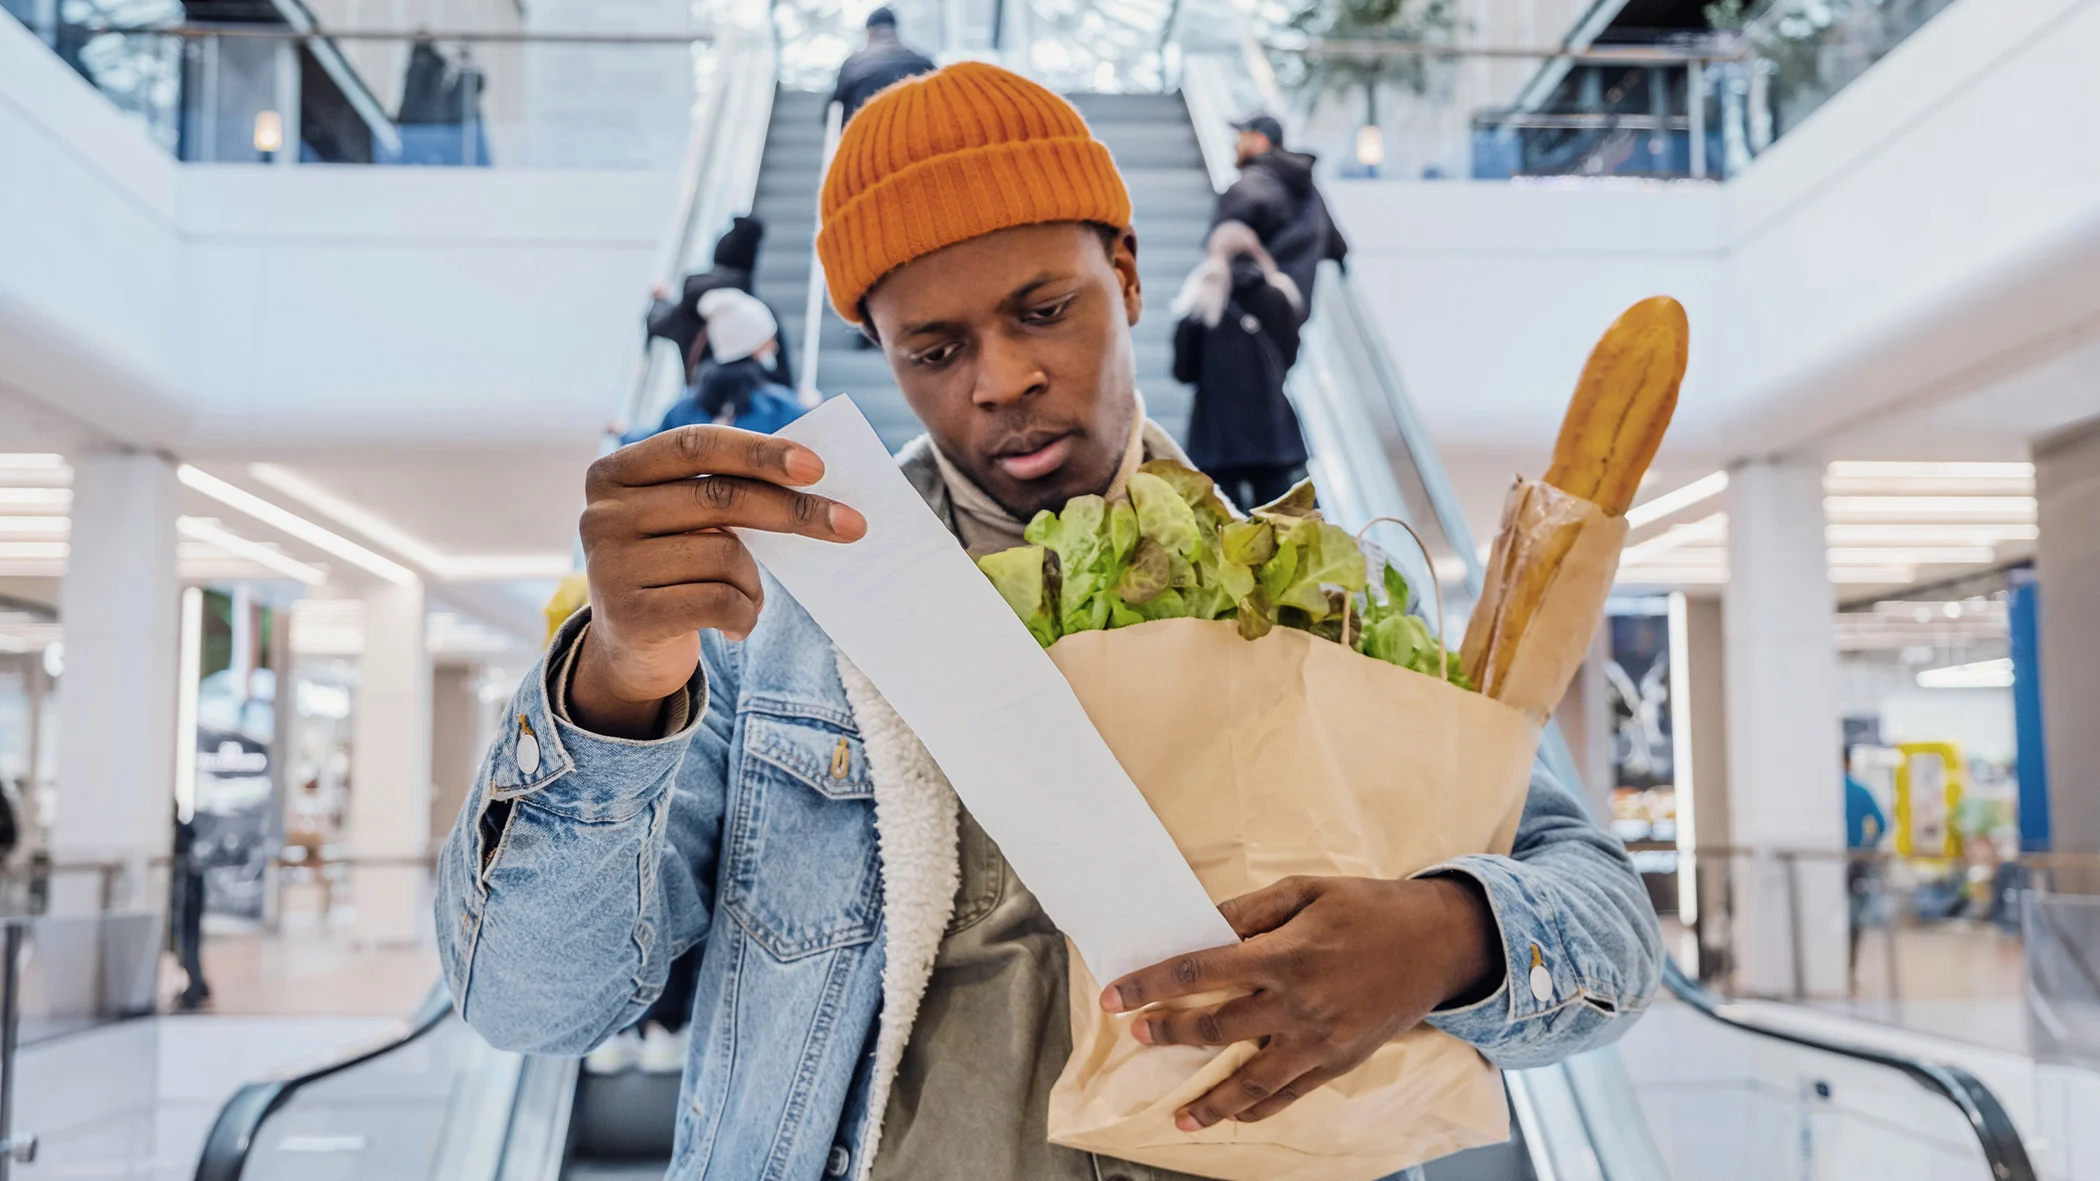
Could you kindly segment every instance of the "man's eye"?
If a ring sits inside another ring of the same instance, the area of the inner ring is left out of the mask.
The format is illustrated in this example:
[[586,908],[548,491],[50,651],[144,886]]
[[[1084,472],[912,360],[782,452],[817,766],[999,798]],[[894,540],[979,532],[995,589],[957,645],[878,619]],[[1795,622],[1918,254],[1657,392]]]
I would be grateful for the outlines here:
[[912,360],[915,365],[928,368],[937,368],[953,359],[961,347],[953,341],[940,344],[915,355]]
[[1053,323],[1062,318],[1077,298],[1076,293],[1051,303],[1032,308],[1023,313],[1023,320],[1033,324],[1042,324]]

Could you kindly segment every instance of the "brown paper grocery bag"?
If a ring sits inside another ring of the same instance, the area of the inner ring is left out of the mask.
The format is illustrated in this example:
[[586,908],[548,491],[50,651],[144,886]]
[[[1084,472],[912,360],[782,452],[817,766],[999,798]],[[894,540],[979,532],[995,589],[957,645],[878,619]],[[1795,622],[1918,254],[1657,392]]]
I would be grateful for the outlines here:
[[[1628,527],[1623,517],[1608,516],[1598,505],[1541,482],[1519,479],[1510,489],[1486,568],[1482,596],[1475,608],[1460,651],[1462,665],[1490,697],[1542,718],[1556,707],[1586,655],[1612,586]],[[1525,570],[1550,575],[1526,624],[1510,620],[1513,588]],[[1515,648],[1502,678],[1484,677],[1480,671],[1510,647]]]
[[[1296,630],[1278,629],[1256,642],[1243,641],[1230,621],[1172,620],[1065,637],[1049,650],[1097,728],[1145,796],[1214,900],[1223,901],[1293,874],[1402,877],[1458,854],[1508,851],[1526,795],[1540,725],[1523,711]],[[1111,1017],[1097,1007],[1100,986],[1074,954],[1069,988],[1074,1050],[1050,1098],[1049,1134],[1052,1141],[1157,1167],[1233,1181],[1372,1181],[1410,1165],[1507,1137],[1507,1112],[1499,1075],[1473,1048],[1425,1025],[1409,1032],[1357,1068],[1263,1122],[1226,1122],[1192,1135],[1173,1128],[1175,1110],[1230,1074],[1254,1048],[1145,1047],[1129,1036],[1130,1017]]]

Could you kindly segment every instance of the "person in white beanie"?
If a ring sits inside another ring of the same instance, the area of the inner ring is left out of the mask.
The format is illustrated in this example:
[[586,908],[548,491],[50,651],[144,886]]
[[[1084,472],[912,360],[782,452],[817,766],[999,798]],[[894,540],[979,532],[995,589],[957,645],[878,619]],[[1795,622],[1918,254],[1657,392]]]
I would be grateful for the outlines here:
[[623,445],[678,426],[701,424],[727,425],[768,434],[799,417],[804,410],[793,391],[779,382],[773,365],[779,351],[777,324],[770,309],[759,299],[737,289],[723,288],[703,292],[696,304],[711,359],[703,364],[689,395],[670,407],[656,428],[622,435]]
[[703,323],[713,359],[717,364],[727,364],[753,357],[766,361],[777,354],[777,324],[769,307],[755,297],[734,288],[720,288],[702,293],[695,305]]

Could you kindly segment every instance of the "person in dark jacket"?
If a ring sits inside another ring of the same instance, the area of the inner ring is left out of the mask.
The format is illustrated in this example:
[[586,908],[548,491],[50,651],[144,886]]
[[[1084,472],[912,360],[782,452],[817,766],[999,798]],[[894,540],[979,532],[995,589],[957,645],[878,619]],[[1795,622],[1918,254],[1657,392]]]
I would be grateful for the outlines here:
[[1308,454],[1296,416],[1284,393],[1284,377],[1298,354],[1301,294],[1296,284],[1269,255],[1250,226],[1225,220],[1211,230],[1204,259],[1190,275],[1172,307],[1179,319],[1174,334],[1173,377],[1196,387],[1187,443],[1188,456],[1244,511],[1281,497],[1304,474]]
[[866,101],[887,87],[906,78],[934,71],[937,67],[933,60],[902,42],[898,33],[896,13],[886,5],[875,9],[866,19],[866,40],[863,48],[850,55],[841,66],[831,99],[844,107],[844,120],[849,120]]
[[1301,319],[1311,314],[1315,275],[1322,260],[1345,264],[1347,246],[1313,181],[1314,155],[1284,149],[1281,123],[1271,115],[1258,114],[1232,125],[1239,133],[1236,149],[1241,176],[1218,200],[1212,224],[1235,220],[1251,227],[1276,264],[1296,284],[1301,300]]
[[177,1010],[187,1012],[198,1008],[212,995],[201,962],[201,925],[205,902],[204,867],[200,864],[196,848],[197,831],[193,820],[183,817],[178,806],[175,813],[171,862],[171,923],[175,950],[185,975],[185,987],[176,999]]
[[[765,230],[763,221],[751,215],[734,217],[731,228],[716,242],[711,270],[686,276],[679,298],[674,301],[668,288],[658,288],[647,321],[647,337],[669,340],[686,360],[686,384],[696,382],[705,363],[715,358],[707,341],[698,302],[709,290],[732,289],[754,295],[756,261]],[[766,364],[772,382],[792,389],[796,387],[787,339],[774,310],[776,348]]]

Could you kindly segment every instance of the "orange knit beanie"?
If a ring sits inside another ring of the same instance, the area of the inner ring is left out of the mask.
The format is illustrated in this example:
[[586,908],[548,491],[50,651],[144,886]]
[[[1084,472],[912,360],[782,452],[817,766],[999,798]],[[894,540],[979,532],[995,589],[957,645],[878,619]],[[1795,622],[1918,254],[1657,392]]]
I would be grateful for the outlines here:
[[1014,73],[982,62],[963,62],[894,85],[863,106],[846,127],[823,184],[818,249],[833,306],[848,322],[859,322],[861,300],[882,276],[917,257],[1000,229],[1056,221],[1088,221],[1126,228],[1131,210],[1128,192],[1107,148],[1092,137],[1082,117],[1065,99]]

